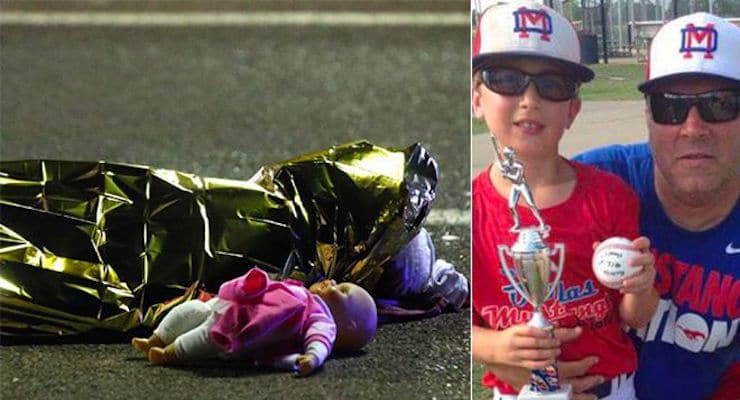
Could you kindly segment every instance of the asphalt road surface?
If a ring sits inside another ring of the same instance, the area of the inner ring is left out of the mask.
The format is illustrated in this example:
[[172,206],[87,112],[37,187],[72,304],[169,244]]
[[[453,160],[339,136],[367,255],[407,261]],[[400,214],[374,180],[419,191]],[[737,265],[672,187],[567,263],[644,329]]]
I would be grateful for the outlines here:
[[[364,139],[383,146],[402,147],[420,141],[439,161],[442,176],[436,208],[466,210],[469,206],[469,27],[360,27],[126,28],[31,28],[3,26],[0,35],[0,160],[48,158],[128,162],[234,179],[247,179],[262,165],[348,141]],[[281,399],[468,399],[470,394],[469,311],[424,320],[383,326],[364,354],[328,360],[323,371],[307,379],[295,379],[289,374],[222,365],[183,369],[151,367],[126,343],[84,343],[3,345],[0,349],[0,398],[5,399],[65,398],[148,399],[226,398]],[[469,226],[441,221],[428,227],[437,242],[437,256],[451,261],[469,277]],[[457,236],[459,240],[440,240],[444,234]]]

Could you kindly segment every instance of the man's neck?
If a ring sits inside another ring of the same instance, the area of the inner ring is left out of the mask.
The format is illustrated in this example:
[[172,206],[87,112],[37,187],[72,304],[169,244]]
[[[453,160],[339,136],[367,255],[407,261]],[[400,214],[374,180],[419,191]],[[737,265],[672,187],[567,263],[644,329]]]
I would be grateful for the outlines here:
[[732,184],[724,186],[719,190],[708,193],[694,193],[688,194],[678,193],[670,188],[668,183],[660,178],[656,172],[655,183],[656,193],[663,209],[670,220],[678,226],[688,231],[699,232],[708,230],[720,224],[732,211],[736,205],[740,194],[740,185],[737,180]]

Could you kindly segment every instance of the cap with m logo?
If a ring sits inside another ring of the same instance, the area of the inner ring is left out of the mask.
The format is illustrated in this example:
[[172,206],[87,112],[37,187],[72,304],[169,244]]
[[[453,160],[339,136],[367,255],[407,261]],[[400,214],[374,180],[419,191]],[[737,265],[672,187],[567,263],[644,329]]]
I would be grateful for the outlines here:
[[529,32],[535,32],[541,34],[540,39],[546,41],[550,41],[550,34],[552,34],[552,19],[546,11],[538,9],[530,9],[525,7],[521,7],[513,12],[515,24],[514,32],[519,32],[519,38],[529,38]]
[[714,29],[714,24],[710,23],[703,27],[697,27],[692,23],[688,23],[685,28],[681,30],[682,36],[682,42],[680,51],[684,53],[684,58],[692,58],[692,52],[704,52],[704,58],[713,59],[712,53],[717,49],[717,40],[718,34],[716,29]]
[[637,87],[644,92],[650,92],[657,84],[670,78],[682,78],[692,76],[712,76],[726,79],[735,82],[740,88],[740,70],[737,66],[740,61],[740,27],[714,15],[702,12],[678,18],[664,25],[653,38],[648,54],[648,62],[646,68],[646,80]]
[[573,75],[583,82],[591,81],[594,75],[593,71],[581,64],[580,44],[575,30],[570,22],[551,8],[529,0],[516,0],[508,2],[500,2],[490,6],[483,11],[479,19],[473,46],[473,70],[478,70],[484,65],[513,57],[533,57],[556,61],[570,70]]

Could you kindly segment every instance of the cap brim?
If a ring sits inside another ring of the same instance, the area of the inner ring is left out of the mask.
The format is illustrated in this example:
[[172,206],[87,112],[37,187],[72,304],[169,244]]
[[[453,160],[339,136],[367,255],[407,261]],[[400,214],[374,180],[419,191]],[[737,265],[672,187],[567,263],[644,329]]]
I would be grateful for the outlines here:
[[680,73],[664,76],[646,81],[638,85],[637,89],[643,93],[650,93],[657,85],[674,79],[678,80],[690,78],[708,78],[706,77],[717,78],[726,81],[731,84],[735,88],[740,88],[740,80],[722,75],[703,72],[688,72],[684,73]]
[[476,71],[486,65],[494,64],[497,62],[513,56],[543,59],[555,62],[560,64],[567,68],[575,78],[582,82],[587,82],[592,81],[595,75],[592,69],[580,64],[558,58],[551,57],[538,54],[533,54],[530,52],[507,52],[505,53],[491,53],[481,54],[473,57],[472,64],[473,71]]

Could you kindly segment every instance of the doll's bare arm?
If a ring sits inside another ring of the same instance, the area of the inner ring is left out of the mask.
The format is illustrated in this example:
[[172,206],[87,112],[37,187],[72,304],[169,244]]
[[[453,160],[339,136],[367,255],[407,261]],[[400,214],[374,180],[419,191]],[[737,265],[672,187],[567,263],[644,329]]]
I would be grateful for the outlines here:
[[320,365],[318,360],[316,356],[310,353],[306,353],[299,356],[296,363],[295,369],[298,376],[303,377],[307,376],[314,372]]
[[306,347],[303,354],[295,353],[284,355],[269,359],[258,360],[256,364],[259,366],[268,366],[278,370],[295,372],[300,376],[305,376],[309,375],[317,369],[322,366],[329,354],[329,349],[322,341],[311,341]]
[[328,315],[326,310],[317,303],[312,304],[312,310],[305,324],[304,345],[304,353],[297,358],[295,365],[295,370],[299,376],[307,376],[320,367],[324,362],[330,353],[336,338],[336,325],[333,319]]
[[309,343],[304,354],[298,356],[295,365],[295,370],[299,376],[308,376],[322,365],[329,354],[329,350],[323,342],[319,341],[314,341]]

